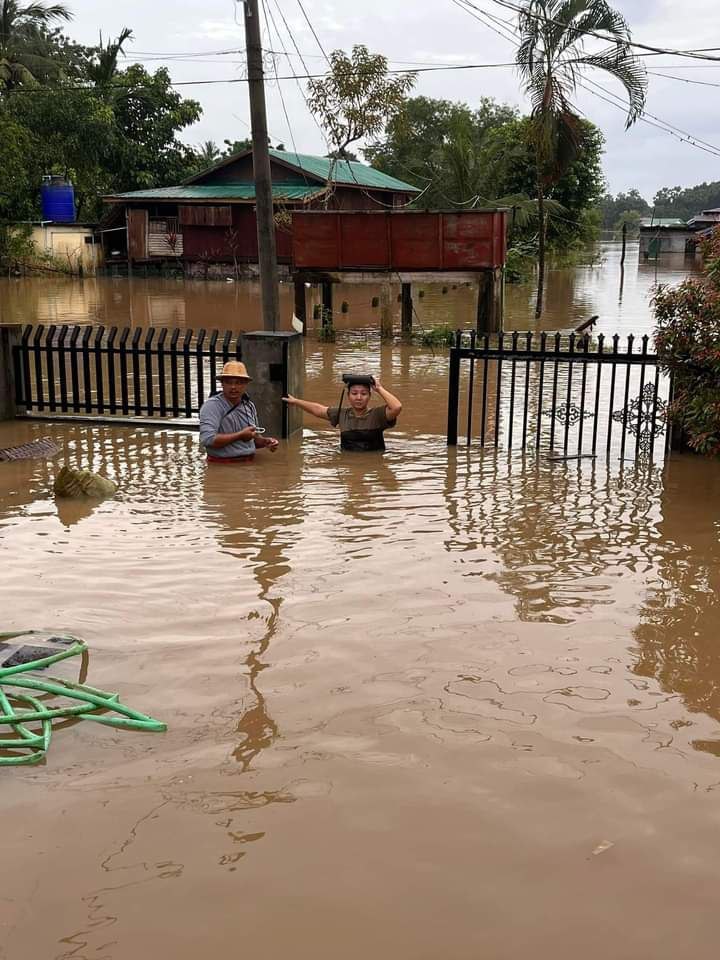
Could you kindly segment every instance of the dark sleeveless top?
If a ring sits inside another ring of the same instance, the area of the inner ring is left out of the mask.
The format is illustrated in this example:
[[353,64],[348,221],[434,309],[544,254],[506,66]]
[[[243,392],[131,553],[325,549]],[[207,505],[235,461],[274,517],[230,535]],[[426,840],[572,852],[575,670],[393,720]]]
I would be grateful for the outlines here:
[[359,416],[349,407],[334,407],[328,408],[328,417],[332,425],[340,427],[341,445],[341,450],[354,452],[385,451],[383,431],[395,425],[396,421],[388,419],[386,406],[369,408],[364,415]]

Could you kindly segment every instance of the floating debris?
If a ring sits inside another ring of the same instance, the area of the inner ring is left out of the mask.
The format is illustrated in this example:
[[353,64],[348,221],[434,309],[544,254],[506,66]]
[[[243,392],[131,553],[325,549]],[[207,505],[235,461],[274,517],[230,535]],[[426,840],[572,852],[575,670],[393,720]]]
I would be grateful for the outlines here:
[[51,438],[45,437],[17,446],[0,449],[0,461],[11,461],[31,459],[49,459],[56,456],[60,451],[60,447]]
[[615,843],[607,840],[602,842],[593,850],[592,855],[597,856],[601,854],[614,847]]
[[53,488],[56,495],[60,497],[77,498],[87,497],[97,499],[114,495],[119,487],[112,481],[98,474],[95,474],[88,470],[63,466],[55,480]]

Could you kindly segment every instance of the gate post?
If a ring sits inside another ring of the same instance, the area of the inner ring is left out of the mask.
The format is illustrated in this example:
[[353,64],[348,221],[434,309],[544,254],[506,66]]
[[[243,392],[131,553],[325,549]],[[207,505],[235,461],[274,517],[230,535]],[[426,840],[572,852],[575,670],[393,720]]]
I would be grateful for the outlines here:
[[460,376],[460,335],[456,334],[455,346],[450,347],[449,374],[448,414],[447,433],[447,446],[457,446]]
[[16,326],[1,326],[0,331],[0,420],[13,419],[17,415],[16,396],[16,376],[14,367],[13,348],[20,344],[20,328]]
[[268,430],[268,434],[286,438],[302,428],[302,412],[296,407],[288,407],[282,400],[282,396],[289,394],[302,396],[304,376],[302,337],[300,333],[259,331],[241,334],[242,357],[253,380],[249,392],[258,410],[261,423]]

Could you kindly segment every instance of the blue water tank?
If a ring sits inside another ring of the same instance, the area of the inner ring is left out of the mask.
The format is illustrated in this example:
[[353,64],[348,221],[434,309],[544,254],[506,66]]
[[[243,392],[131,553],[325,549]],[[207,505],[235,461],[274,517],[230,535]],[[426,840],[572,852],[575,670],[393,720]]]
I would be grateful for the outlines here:
[[44,176],[41,188],[41,201],[42,219],[46,221],[63,222],[68,223],[75,222],[76,218],[74,186],[61,176]]

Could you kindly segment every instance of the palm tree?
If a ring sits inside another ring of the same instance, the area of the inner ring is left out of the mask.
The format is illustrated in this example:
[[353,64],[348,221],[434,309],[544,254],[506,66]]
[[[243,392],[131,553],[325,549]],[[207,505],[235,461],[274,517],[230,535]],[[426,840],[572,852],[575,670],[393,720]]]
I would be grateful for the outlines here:
[[0,91],[25,84],[32,85],[36,83],[36,74],[48,65],[47,57],[42,54],[43,46],[42,41],[43,31],[58,21],[68,21],[72,19],[72,14],[66,6],[58,3],[49,6],[42,2],[33,2],[21,7],[16,0],[0,0]]
[[[528,0],[519,16],[520,45],[515,59],[532,105],[532,135],[536,158],[539,228],[539,271],[536,317],[541,316],[545,277],[546,197],[568,169],[582,149],[581,120],[571,100],[585,70],[594,69],[603,71],[621,82],[628,96],[627,128],[641,116],[645,103],[647,76],[644,65],[634,56],[630,42],[630,31],[625,19],[604,0]],[[599,33],[611,39],[603,48],[588,51],[585,44],[595,42],[589,33]]]
[[86,74],[96,87],[104,91],[109,90],[118,71],[118,58],[120,54],[124,54],[124,44],[128,41],[133,39],[133,34],[131,29],[124,27],[115,41],[110,41],[104,46],[101,32],[98,50],[93,61],[86,66]]
[[218,147],[214,141],[209,140],[202,143],[196,153],[198,162],[198,169],[203,170],[214,165],[220,160],[222,156]]

